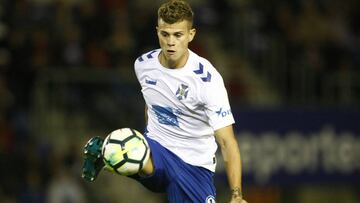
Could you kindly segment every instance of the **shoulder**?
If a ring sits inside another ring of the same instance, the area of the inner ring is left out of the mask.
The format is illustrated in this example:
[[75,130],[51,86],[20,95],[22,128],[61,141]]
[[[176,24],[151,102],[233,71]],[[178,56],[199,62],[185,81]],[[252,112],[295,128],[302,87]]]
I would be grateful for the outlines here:
[[149,63],[151,63],[155,60],[156,60],[158,55],[160,51],[160,49],[156,49],[149,51],[140,55],[135,61],[134,63],[135,67],[135,68],[140,65],[141,67],[141,65],[145,65]]
[[160,51],[160,49],[155,49],[150,51],[149,51],[139,56],[136,60],[136,61],[141,62],[143,62],[155,59],[158,54]]
[[156,63],[157,57],[159,53],[160,49],[156,49],[147,52],[141,55],[136,59],[134,63],[134,67],[135,73],[138,79],[142,77],[146,71],[147,72],[149,69],[153,68],[155,63]]
[[220,81],[222,82],[222,76],[209,60],[205,59],[207,58],[202,57],[191,51],[190,53],[191,55],[192,70],[195,75],[199,80],[205,84],[212,84],[216,83]]

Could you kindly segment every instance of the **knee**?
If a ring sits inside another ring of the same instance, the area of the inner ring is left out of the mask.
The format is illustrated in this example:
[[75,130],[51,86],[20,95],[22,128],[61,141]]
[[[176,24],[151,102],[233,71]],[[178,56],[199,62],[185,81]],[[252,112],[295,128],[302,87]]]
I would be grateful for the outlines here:
[[143,168],[139,171],[139,175],[142,176],[148,176],[154,173],[154,166],[152,156],[150,156],[150,157],[146,163],[145,164]]

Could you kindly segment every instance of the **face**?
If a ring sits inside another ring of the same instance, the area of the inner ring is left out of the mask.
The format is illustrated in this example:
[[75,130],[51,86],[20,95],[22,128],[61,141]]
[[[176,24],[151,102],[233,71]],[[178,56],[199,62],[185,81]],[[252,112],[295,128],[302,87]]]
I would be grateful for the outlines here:
[[188,57],[188,45],[193,39],[196,33],[195,29],[191,28],[188,21],[184,20],[180,22],[169,24],[165,22],[161,19],[158,20],[157,33],[158,37],[160,46],[162,50],[160,57],[160,62],[167,67],[172,68],[177,68],[181,67],[185,65]]

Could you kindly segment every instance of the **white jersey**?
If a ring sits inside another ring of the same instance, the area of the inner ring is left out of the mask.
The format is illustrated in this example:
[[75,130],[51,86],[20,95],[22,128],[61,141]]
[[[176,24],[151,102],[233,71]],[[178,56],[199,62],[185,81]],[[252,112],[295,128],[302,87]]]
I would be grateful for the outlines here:
[[227,94],[222,77],[210,62],[189,50],[189,57],[185,66],[179,69],[171,69],[163,67],[160,63],[158,57],[161,50],[158,49],[144,54],[137,59],[134,66],[136,75],[141,85],[142,91],[148,110],[147,136],[157,141],[163,146],[177,155],[184,161],[189,164],[206,168],[214,172],[216,163],[215,158],[215,154],[217,147],[214,135],[214,131],[223,127],[233,124],[234,120],[230,107]]

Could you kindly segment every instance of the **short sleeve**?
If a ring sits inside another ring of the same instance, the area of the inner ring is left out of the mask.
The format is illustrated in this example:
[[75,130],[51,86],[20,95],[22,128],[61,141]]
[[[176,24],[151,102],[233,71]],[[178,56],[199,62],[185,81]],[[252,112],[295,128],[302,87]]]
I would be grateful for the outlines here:
[[214,131],[232,124],[235,123],[232,113],[228,97],[227,91],[224,84],[223,80],[220,74],[216,72],[211,82],[205,85],[204,95],[205,110],[208,117],[210,126],[212,127]]

